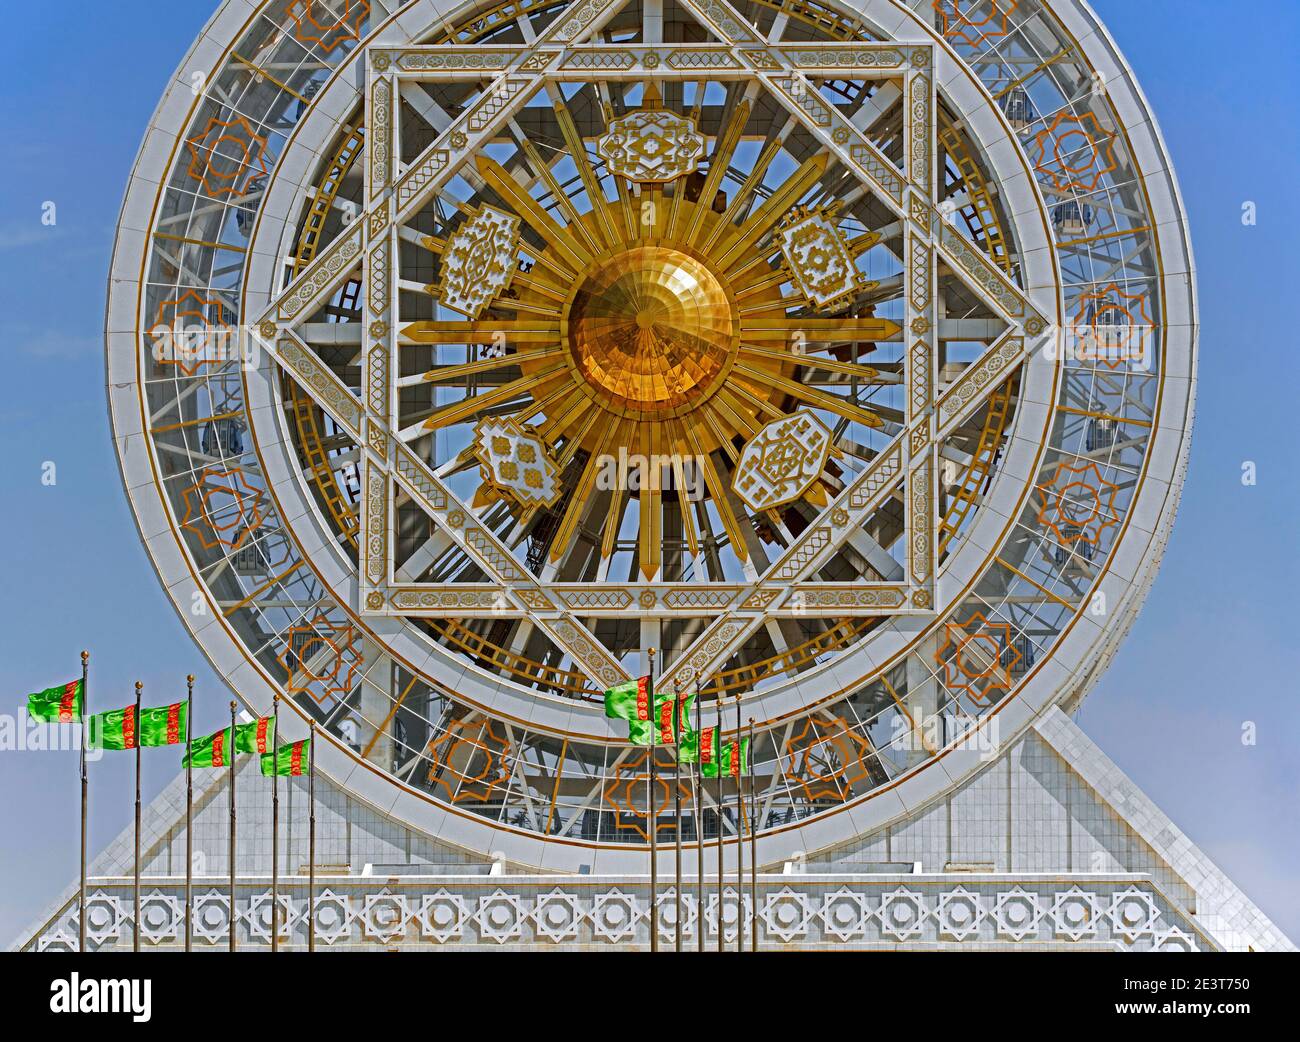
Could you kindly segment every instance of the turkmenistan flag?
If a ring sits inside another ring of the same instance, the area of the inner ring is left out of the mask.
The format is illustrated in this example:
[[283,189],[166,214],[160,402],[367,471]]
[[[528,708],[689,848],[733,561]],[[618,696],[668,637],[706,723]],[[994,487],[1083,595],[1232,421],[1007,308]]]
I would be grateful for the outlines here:
[[694,696],[674,698],[659,695],[656,699],[656,719],[652,721],[629,720],[629,741],[639,745],[676,745],[678,735],[688,730],[690,708],[693,704]]
[[675,743],[675,701],[671,699],[656,700],[656,719],[643,721],[635,719],[629,721],[629,741],[638,745],[670,745]]
[[647,721],[651,719],[650,706],[652,699],[656,702],[660,700],[654,696],[652,679],[648,675],[619,684],[605,692],[605,713],[607,717],[630,721]]
[[270,751],[274,744],[275,734],[274,717],[262,717],[250,722],[237,725],[235,731],[235,751],[241,753],[253,753],[264,754]]
[[29,715],[35,720],[45,722],[78,722],[82,719],[83,701],[83,681],[79,679],[29,695],[27,705]]
[[183,757],[182,767],[192,766],[202,768],[229,766],[232,760],[232,737],[230,727],[212,734],[193,740],[190,753]]
[[[192,767],[228,767],[232,756],[238,753],[268,753],[274,741],[274,719],[269,717],[263,717],[254,721],[237,725],[232,736],[231,727],[193,741]],[[190,756],[182,760],[182,767],[191,765]]]
[[720,728],[715,726],[701,730],[699,737],[699,760],[701,773],[704,777],[715,778],[719,776],[720,754],[722,746]]
[[739,749],[736,742],[726,743],[722,748],[719,758],[719,770],[723,776],[739,777],[743,773],[747,773],[749,769],[749,760],[750,740],[746,738],[739,743]]
[[680,740],[678,752],[678,761],[684,763],[699,763],[704,777],[717,777],[719,730],[716,726],[697,731],[691,730],[684,731]]
[[692,717],[695,705],[695,694],[680,695],[676,700],[677,714],[677,727],[680,734],[692,730]]
[[129,750],[140,746],[145,747],[183,744],[185,740],[188,708],[188,702],[179,702],[166,706],[154,707],[141,710],[137,721],[135,705],[91,716],[89,721],[90,747],[108,750]]
[[139,733],[136,708],[133,704],[123,708],[98,714],[89,718],[89,747],[93,749],[124,750],[136,748],[139,743]]
[[306,775],[309,771],[309,760],[310,738],[279,746],[274,753],[263,754],[260,758],[260,768],[263,775],[295,776]]
[[698,732],[692,728],[692,719],[695,703],[695,694],[681,695],[677,700],[677,763],[692,763],[696,761],[698,753]]

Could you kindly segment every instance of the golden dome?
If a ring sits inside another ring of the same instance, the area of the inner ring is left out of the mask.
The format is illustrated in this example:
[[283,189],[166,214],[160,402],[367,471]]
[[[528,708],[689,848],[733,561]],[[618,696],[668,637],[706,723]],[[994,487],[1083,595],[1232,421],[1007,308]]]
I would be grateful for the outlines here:
[[711,271],[688,253],[664,246],[642,245],[624,250],[594,263],[572,298],[567,315],[568,345],[574,365],[602,406],[621,415],[650,419],[684,413],[706,399],[725,378],[738,342],[738,327],[728,295]]

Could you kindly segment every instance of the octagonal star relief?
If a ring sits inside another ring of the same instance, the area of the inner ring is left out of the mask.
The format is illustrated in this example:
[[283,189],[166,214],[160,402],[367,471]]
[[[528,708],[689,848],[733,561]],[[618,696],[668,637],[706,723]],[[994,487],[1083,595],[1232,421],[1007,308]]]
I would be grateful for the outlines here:
[[[749,102],[711,140],[692,117],[654,106],[608,117],[592,146],[633,200],[649,186],[704,179],[673,206],[658,207],[651,233],[635,229],[636,210],[605,199],[594,166],[575,152],[586,211],[525,148],[518,171],[507,171],[485,148],[531,100],[545,95],[572,44],[581,42],[584,63],[619,62],[624,79],[647,77],[671,58],[684,68],[723,45],[757,58],[753,40],[739,37],[648,50],[588,42],[604,9],[576,4],[527,45],[500,52],[436,45],[377,51],[366,72],[369,156],[363,165],[365,210],[299,271],[262,316],[280,335],[267,352],[361,449],[358,613],[436,618],[525,617],[599,687],[613,686],[628,670],[593,634],[589,619],[637,613],[670,617],[707,611],[716,621],[672,663],[662,682],[724,663],[762,615],[842,616],[856,604],[875,615],[937,610],[938,430],[979,412],[998,382],[986,377],[1025,357],[1028,324],[1042,319],[1015,284],[975,251],[947,244],[936,207],[933,70],[928,48],[854,43],[893,61],[913,101],[901,171],[846,119],[799,84],[843,65],[835,43],[800,57],[799,73],[777,47],[748,75],[825,150],[788,176],[746,226],[722,227],[705,165],[738,140]],[[739,582],[694,581],[688,596],[664,581],[658,519],[636,530],[639,582],[576,616],[557,573],[584,527],[603,555],[625,534],[582,515],[598,492],[602,460],[654,459],[677,442],[689,450],[613,503],[658,512],[670,491],[701,489],[738,559],[749,558],[737,501],[765,525],[780,526],[783,509],[802,500],[815,512],[757,574]],[[826,213],[796,208],[832,156],[895,217],[902,231],[902,318],[897,322],[853,301],[862,288],[849,245]],[[966,373],[978,391],[954,397],[935,380],[940,262],[1010,328]],[[437,584],[398,574],[395,500],[401,498],[428,516],[432,532],[472,564],[492,591],[448,595]],[[843,340],[899,343],[902,406],[888,423],[872,408],[791,377],[792,372],[844,374],[889,383],[836,351]],[[366,329],[359,397],[311,355],[311,318],[349,283],[358,284]],[[904,560],[899,574],[824,589],[815,576],[890,502],[899,505]],[[394,109],[402,87],[457,77],[485,85],[422,150],[404,145]],[[778,275],[754,249],[785,222],[784,262],[812,313],[788,317],[778,289],[760,320],[735,301],[738,265],[752,272],[748,300],[767,300],[758,281]],[[440,281],[425,291],[463,317],[431,320],[406,310],[413,291],[398,259],[416,243],[436,254]],[[485,187],[487,202],[461,206],[442,239],[410,224],[457,177]],[[517,540],[490,522],[504,498],[550,532],[547,556],[526,566]],[[881,434],[881,447],[864,458],[837,457],[836,419]],[[422,443],[470,424],[478,431],[453,459],[434,461]],[[403,398],[422,384],[455,389],[412,418]],[[476,463],[482,478],[472,497],[452,478]],[[428,372],[411,372],[410,347],[432,347]],[[743,443],[730,473],[721,473],[715,458]]]

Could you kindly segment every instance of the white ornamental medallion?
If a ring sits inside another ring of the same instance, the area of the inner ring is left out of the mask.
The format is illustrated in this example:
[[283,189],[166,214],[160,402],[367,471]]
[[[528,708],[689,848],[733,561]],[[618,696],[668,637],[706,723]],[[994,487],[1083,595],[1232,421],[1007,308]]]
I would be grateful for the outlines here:
[[598,140],[597,150],[611,172],[632,181],[650,183],[670,181],[694,172],[704,151],[705,141],[691,119],[666,110],[644,110],[629,113],[612,121],[606,134]]
[[484,204],[480,210],[465,221],[452,237],[443,259],[440,303],[473,319],[478,318],[488,304],[508,286],[517,265],[516,244],[521,219]]
[[484,480],[528,507],[546,506],[555,502],[561,491],[559,479],[560,469],[552,459],[545,443],[529,428],[509,419],[489,418],[479,423],[473,449],[482,466]]
[[756,512],[793,501],[803,496],[817,485],[831,449],[831,432],[811,413],[799,412],[766,424],[744,447],[737,468],[733,486],[738,496]]
[[842,232],[823,213],[817,212],[802,216],[797,211],[791,214],[792,221],[779,231],[778,239],[783,256],[800,291],[815,308],[824,309],[847,301],[861,285],[861,277]]

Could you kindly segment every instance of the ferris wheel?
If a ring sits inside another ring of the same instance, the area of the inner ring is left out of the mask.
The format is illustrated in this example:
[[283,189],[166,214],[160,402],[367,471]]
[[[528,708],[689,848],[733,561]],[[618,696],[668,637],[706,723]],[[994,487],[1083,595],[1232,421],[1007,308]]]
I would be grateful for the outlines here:
[[[1154,119],[1124,60],[1087,5],[1076,0],[532,0],[451,5],[430,0],[299,0],[261,5],[229,1],[214,16],[163,97],[132,174],[114,254],[108,313],[108,381],[116,448],[139,529],[164,585],[206,656],[251,708],[266,711],[275,695],[323,728],[319,770],[393,818],[468,849],[566,871],[643,863],[650,836],[718,842],[752,826],[764,864],[866,834],[965,780],[1048,707],[1077,705],[1108,662],[1153,580],[1182,484],[1195,392],[1195,272],[1178,189]],[[645,798],[650,757],[673,753],[629,744],[602,712],[602,692],[650,671],[659,689],[698,694],[704,724],[753,721],[753,800],[745,821],[721,799],[686,818],[658,813],[681,783],[668,768]]]

